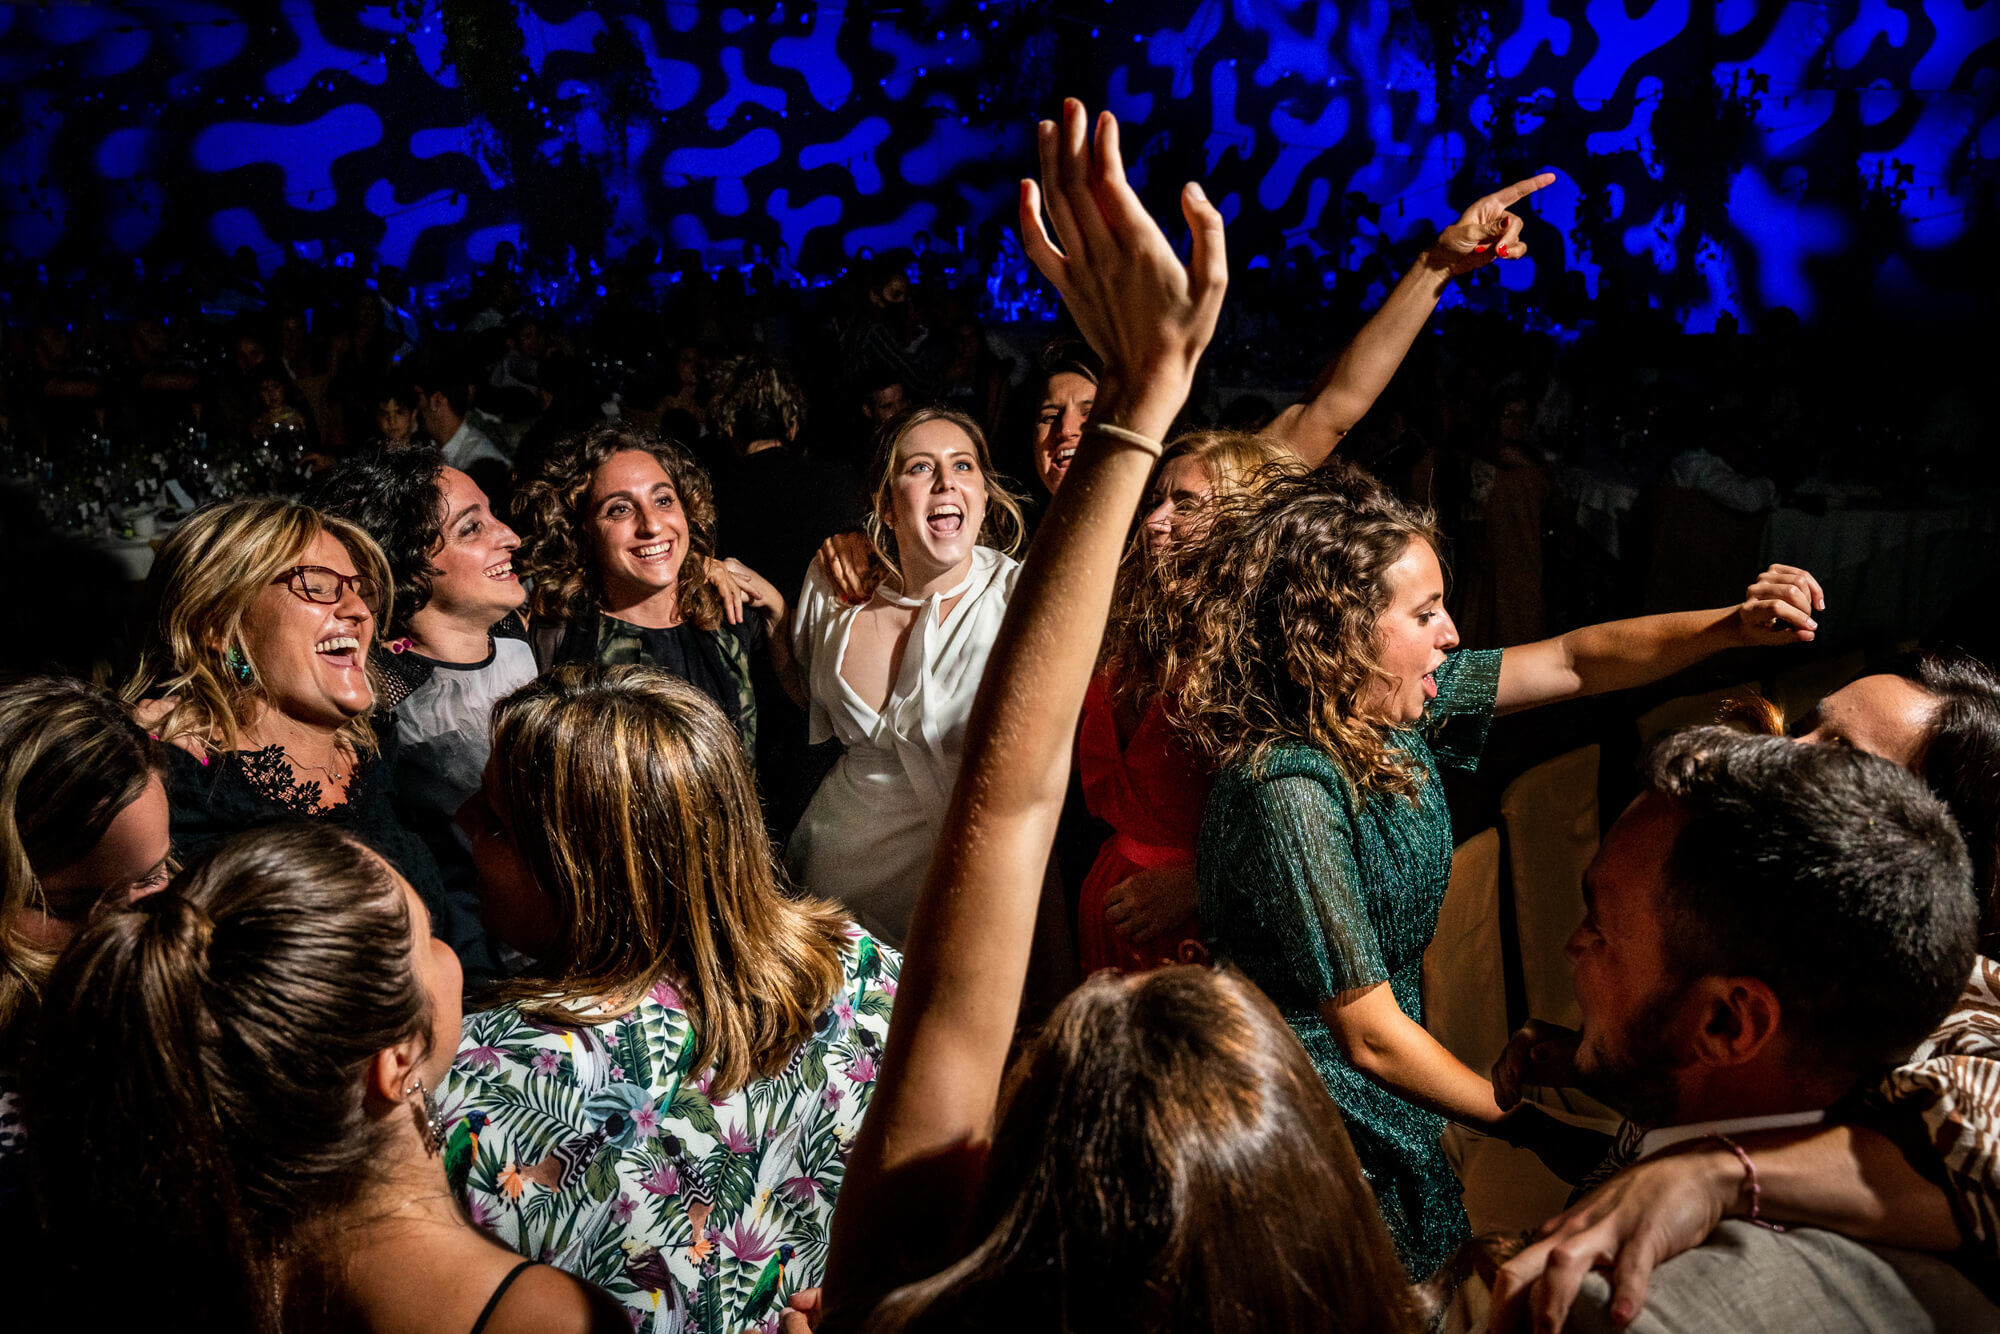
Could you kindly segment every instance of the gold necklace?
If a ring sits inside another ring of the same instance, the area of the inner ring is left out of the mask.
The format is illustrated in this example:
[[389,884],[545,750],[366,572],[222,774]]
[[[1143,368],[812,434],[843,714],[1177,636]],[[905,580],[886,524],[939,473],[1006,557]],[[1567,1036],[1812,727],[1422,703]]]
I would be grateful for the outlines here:
[[[281,745],[280,749],[295,770],[308,770],[325,774],[333,783],[341,782],[345,776],[332,764],[324,765],[312,765],[301,760],[287,747]],[[337,762],[339,754],[337,746],[333,758]]]

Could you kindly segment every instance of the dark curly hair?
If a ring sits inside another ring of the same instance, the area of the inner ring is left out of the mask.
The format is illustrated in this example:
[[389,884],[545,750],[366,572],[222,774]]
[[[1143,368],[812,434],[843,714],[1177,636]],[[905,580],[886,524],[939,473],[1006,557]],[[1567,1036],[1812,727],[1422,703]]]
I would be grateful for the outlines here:
[[1423,773],[1391,742],[1391,724],[1361,715],[1354,706],[1371,681],[1392,681],[1375,660],[1374,629],[1392,594],[1384,575],[1414,541],[1439,544],[1432,515],[1404,504],[1357,468],[1277,476],[1243,495],[1219,501],[1209,530],[1167,554],[1158,579],[1142,581],[1126,614],[1125,661],[1112,666],[1146,688],[1171,698],[1170,716],[1194,750],[1219,767],[1260,762],[1274,745],[1306,743],[1330,754],[1360,790],[1414,797]]
[[652,431],[611,423],[569,436],[555,446],[534,477],[520,488],[513,510],[528,532],[517,556],[524,577],[533,582],[529,610],[533,618],[572,621],[601,610],[602,590],[591,533],[589,498],[596,471],[614,454],[631,450],[649,453],[660,463],[679,498],[688,523],[689,549],[679,572],[680,612],[684,619],[702,630],[714,630],[722,618],[721,599],[707,580],[706,568],[716,551],[716,513],[709,475],[682,446]]
[[[1860,671],[1855,680],[1878,675],[1896,675],[1936,700],[1913,769],[1950,808],[1966,841],[1985,914],[1982,930],[1982,953],[2000,952],[2000,677],[1985,662],[1954,646],[1940,645],[1911,650]],[[1757,694],[1727,702],[1718,720],[1759,735],[1785,734],[1787,722],[1777,704]],[[1794,733],[1811,732],[1818,722],[1817,708],[1794,724]]]
[[406,635],[411,618],[428,604],[436,571],[430,559],[443,545],[442,471],[445,466],[441,448],[428,446],[372,450],[345,461],[311,487],[302,500],[314,509],[355,523],[375,539],[387,558],[394,587],[394,623],[383,628],[385,639]]
[[806,412],[805,397],[785,364],[760,353],[732,358],[717,369],[709,411],[714,428],[738,451],[759,440],[790,440],[803,428]]

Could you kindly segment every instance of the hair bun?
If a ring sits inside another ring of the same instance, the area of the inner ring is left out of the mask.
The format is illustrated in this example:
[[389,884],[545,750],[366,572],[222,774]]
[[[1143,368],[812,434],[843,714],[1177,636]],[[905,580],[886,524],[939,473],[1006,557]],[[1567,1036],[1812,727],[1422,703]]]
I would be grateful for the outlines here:
[[147,919],[141,933],[149,943],[169,953],[162,961],[184,966],[205,967],[216,924],[205,908],[182,893],[170,889],[142,901],[137,910]]

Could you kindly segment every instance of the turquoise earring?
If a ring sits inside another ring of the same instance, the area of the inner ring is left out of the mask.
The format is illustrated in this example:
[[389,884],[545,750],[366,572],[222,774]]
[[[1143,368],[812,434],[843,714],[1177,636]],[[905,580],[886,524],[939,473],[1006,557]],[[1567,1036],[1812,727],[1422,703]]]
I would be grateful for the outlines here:
[[252,677],[252,669],[249,663],[238,649],[232,648],[226,658],[226,664],[239,680],[247,682]]

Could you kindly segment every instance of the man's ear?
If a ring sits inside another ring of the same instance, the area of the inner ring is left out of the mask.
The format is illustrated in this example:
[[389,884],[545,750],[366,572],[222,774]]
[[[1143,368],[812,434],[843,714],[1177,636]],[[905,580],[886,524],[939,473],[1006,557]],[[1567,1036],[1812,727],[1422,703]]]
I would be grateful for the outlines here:
[[1757,978],[1710,976],[1697,981],[1693,1000],[1702,1023],[1692,1037],[1696,1059],[1711,1066],[1740,1066],[1755,1060],[1779,1036],[1782,1020],[1782,1005],[1769,986]]

